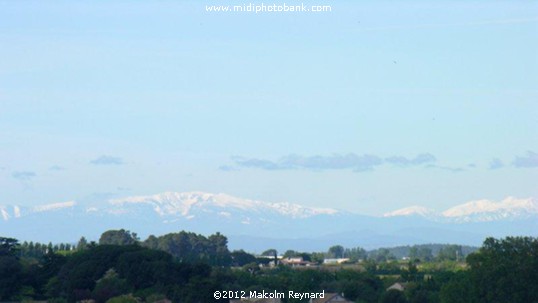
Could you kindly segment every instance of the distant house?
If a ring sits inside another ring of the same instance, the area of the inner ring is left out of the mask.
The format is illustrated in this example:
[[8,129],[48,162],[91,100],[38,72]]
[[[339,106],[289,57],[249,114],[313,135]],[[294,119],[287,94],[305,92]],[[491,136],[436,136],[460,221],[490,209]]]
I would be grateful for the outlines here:
[[281,262],[290,263],[298,263],[303,262],[303,258],[301,257],[287,257],[289,258],[285,258],[281,259]]
[[283,256],[276,256],[276,260],[275,261],[275,256],[257,255],[256,258],[260,259],[264,259],[268,260],[268,262],[263,264],[266,264],[266,266],[273,267],[277,265],[283,258]]
[[279,298],[243,298],[245,299],[231,300],[230,299],[230,303],[281,303],[281,299]]
[[311,298],[309,303],[330,303],[334,302],[343,303],[353,303],[353,302],[346,299],[341,295],[336,293],[325,293],[325,294],[324,298],[312,299]]
[[400,282],[396,282],[386,289],[387,291],[392,290],[404,291],[407,285],[407,283]]
[[323,264],[341,264],[350,260],[349,258],[326,258],[325,260],[324,258]]
[[313,263],[308,261],[304,261],[302,257],[287,257],[289,258],[284,258],[280,260],[280,263],[285,265],[296,266],[310,266],[315,263]]

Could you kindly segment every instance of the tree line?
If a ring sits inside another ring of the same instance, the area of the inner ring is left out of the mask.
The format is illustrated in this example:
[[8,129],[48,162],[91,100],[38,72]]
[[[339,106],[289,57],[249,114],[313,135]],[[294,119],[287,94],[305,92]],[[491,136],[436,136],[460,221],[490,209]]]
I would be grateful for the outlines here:
[[[92,299],[95,303],[160,302],[165,299],[175,302],[216,302],[212,295],[215,290],[238,290],[316,292],[321,291],[343,293],[347,299],[357,302],[538,302],[538,239],[528,237],[510,237],[503,239],[487,238],[479,250],[459,261],[464,266],[454,267],[426,267],[428,261],[418,258],[402,261],[367,259],[357,267],[335,267],[295,268],[281,265],[272,267],[259,265],[268,264],[277,253],[274,249],[263,253],[269,257],[257,257],[241,250],[229,251],[226,237],[218,233],[208,237],[184,231],[146,239],[142,242],[136,234],[124,229],[104,232],[98,242],[89,242],[82,238],[77,245],[45,245],[34,243],[20,244],[16,239],[0,237],[0,301],[46,300],[54,303],[77,302]],[[358,258],[365,256],[363,251],[335,246],[326,251],[326,256],[337,257],[353,254]],[[459,255],[458,247],[446,247],[444,252],[436,255]],[[386,289],[396,281],[405,286],[403,291]],[[289,256],[302,253],[287,250]]]

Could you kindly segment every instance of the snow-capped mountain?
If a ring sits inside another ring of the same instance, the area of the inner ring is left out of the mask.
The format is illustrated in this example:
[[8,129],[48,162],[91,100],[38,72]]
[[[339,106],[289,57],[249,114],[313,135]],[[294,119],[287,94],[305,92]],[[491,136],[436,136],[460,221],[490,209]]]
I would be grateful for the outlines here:
[[412,206],[400,209],[390,212],[384,214],[383,216],[385,217],[406,216],[414,216],[416,215],[424,217],[431,217],[438,216],[438,215],[435,210],[420,206],[416,205]]
[[[144,196],[134,196],[110,200],[103,206],[88,206],[84,208],[85,212],[118,215],[128,215],[143,212],[146,216],[148,207],[156,214],[163,218],[180,217],[191,219],[198,215],[210,213],[225,217],[231,217],[232,213],[245,215],[247,214],[259,216],[279,215],[294,219],[303,219],[319,215],[333,215],[341,212],[331,208],[318,208],[302,206],[298,204],[285,202],[275,203],[239,198],[224,194],[215,194],[200,192],[166,192],[160,194]],[[37,213],[73,209],[80,205],[75,201],[45,204],[32,207],[8,206],[0,206],[0,213],[4,221]]]
[[68,208],[72,208],[78,204],[74,201],[69,201],[65,202],[61,202],[48,204],[36,206],[32,208],[31,207],[31,212],[35,213],[40,212],[53,211]]
[[431,220],[438,220],[454,222],[486,222],[502,220],[513,220],[531,218],[529,217],[538,216],[538,202],[531,198],[523,199],[519,199],[512,197],[508,197],[503,200],[498,202],[484,199],[472,201],[452,207],[440,213],[424,207],[416,206],[405,208],[384,214],[385,217],[406,216],[411,216],[415,215],[424,217]]
[[224,194],[215,194],[199,192],[188,192],[184,193],[172,192],[164,192],[166,193],[148,196],[136,196],[119,199],[114,199],[109,201],[112,207],[116,207],[116,209],[128,208],[136,205],[148,205],[152,207],[155,212],[161,216],[181,216],[187,218],[193,218],[198,214],[204,212],[213,212],[222,216],[229,217],[232,212],[247,212],[259,215],[277,214],[288,217],[295,218],[306,218],[322,214],[327,215],[332,215],[338,213],[337,210],[329,208],[318,208],[306,207],[296,204],[286,202],[274,203],[239,198]]
[[506,219],[517,219],[526,218],[538,215],[538,202],[531,198],[523,199],[519,199],[512,197],[508,197],[499,202],[487,200],[479,200],[473,201],[453,207],[443,212],[443,216],[447,218],[452,218],[459,222],[482,221],[492,221]]

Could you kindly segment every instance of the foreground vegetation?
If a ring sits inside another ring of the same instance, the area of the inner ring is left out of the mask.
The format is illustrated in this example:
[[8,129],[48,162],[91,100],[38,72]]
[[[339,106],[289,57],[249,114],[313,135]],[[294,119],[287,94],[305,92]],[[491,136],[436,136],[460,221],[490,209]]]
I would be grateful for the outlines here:
[[[104,232],[98,243],[87,242],[83,237],[77,245],[59,244],[20,243],[15,239],[0,237],[0,301],[19,301],[46,300],[57,303],[93,300],[98,303],[157,302],[167,299],[176,302],[216,302],[212,293],[217,290],[248,291],[252,290],[310,292],[322,291],[343,293],[349,300],[360,302],[538,302],[538,239],[526,237],[510,237],[503,239],[487,238],[480,249],[466,256],[461,246],[447,245],[437,248],[434,255],[428,246],[406,247],[409,259],[396,259],[389,249],[369,252],[359,248],[345,249],[341,246],[334,246],[324,253],[304,253],[288,251],[283,255],[290,257],[300,256],[312,262],[310,267],[270,266],[277,251],[269,250],[263,253],[269,257],[256,257],[243,251],[228,251],[226,237],[218,233],[208,237],[186,232],[168,234],[160,237],[152,236],[141,242],[136,234],[123,230]],[[349,257],[348,264],[320,265],[324,257]],[[396,282],[400,282],[404,291],[386,289]],[[300,302],[291,298],[286,302]],[[226,298],[218,302],[229,302]]]

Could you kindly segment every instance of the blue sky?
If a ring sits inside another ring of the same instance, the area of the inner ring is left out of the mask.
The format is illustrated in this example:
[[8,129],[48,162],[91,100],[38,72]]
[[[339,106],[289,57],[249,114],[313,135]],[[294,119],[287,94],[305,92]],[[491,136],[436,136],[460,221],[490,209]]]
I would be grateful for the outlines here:
[[473,199],[499,200],[507,196],[538,198],[538,3],[531,1],[320,1],[307,3],[331,5],[331,13],[206,13],[204,5],[241,3],[225,1],[0,1],[0,204],[32,205],[72,200],[88,203],[113,197],[175,191],[223,192],[241,197],[340,208],[367,214],[377,214],[415,204],[440,210]]

